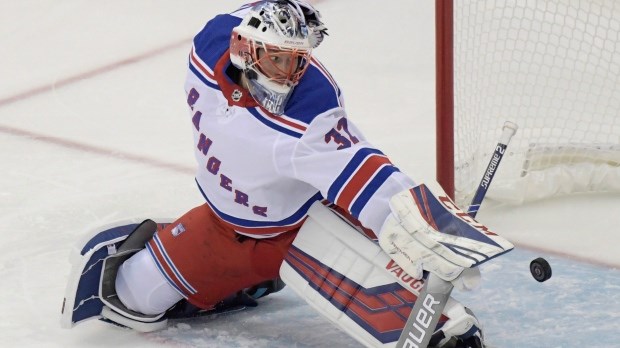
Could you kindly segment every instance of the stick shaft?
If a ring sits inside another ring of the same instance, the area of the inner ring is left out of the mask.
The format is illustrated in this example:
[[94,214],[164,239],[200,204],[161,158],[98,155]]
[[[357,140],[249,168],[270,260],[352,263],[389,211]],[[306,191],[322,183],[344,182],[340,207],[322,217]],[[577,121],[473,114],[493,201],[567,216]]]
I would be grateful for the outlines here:
[[517,125],[511,122],[506,122],[503,127],[502,135],[498,143],[481,180],[474,196],[467,211],[469,215],[475,218],[482,202],[497,171],[497,169],[505,153],[507,147],[513,135],[516,133]]
[[444,280],[433,274],[430,274],[423,289],[417,299],[414,306],[396,345],[397,348],[426,348],[428,345],[452,291],[453,287],[452,283]]

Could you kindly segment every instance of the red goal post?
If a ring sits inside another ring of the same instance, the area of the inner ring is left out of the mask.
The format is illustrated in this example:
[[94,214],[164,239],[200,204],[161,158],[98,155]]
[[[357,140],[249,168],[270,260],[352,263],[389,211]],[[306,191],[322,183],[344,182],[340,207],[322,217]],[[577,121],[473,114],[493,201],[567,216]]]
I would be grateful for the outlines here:
[[613,0],[436,0],[436,38],[437,180],[463,207],[468,204],[487,165],[504,122],[515,122],[519,127],[488,194],[488,198],[515,203],[574,192],[609,191],[620,192],[620,2]]

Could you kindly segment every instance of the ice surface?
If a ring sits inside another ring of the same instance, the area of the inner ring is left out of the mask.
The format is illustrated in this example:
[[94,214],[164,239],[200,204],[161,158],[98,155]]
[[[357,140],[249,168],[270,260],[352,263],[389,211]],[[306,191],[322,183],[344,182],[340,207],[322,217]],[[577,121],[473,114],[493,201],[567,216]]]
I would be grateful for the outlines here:
[[[0,3],[0,158],[2,165],[0,172],[0,314],[0,347],[150,347],[354,347],[359,346],[312,311],[289,290],[267,297],[260,307],[236,314],[175,324],[161,333],[140,334],[92,320],[69,331],[59,328],[60,307],[69,270],[68,257],[71,246],[89,229],[113,221],[138,217],[174,217],[203,202],[193,182],[194,162],[183,87],[186,60],[192,37],[213,14],[235,8],[242,1],[111,0],[100,2],[37,0]],[[620,336],[620,271],[619,233],[620,199],[617,195],[584,195],[535,203],[524,207],[483,206],[478,218],[522,247],[483,266],[484,283],[479,291],[454,294],[481,316],[489,341],[496,347],[615,347]],[[345,94],[349,115],[374,143],[393,159],[400,169],[418,180],[434,177],[433,1],[392,0],[388,1],[323,0],[318,3],[331,34],[316,52],[339,82]],[[547,256],[554,269],[554,277],[541,285],[529,276],[528,261],[539,255]]]

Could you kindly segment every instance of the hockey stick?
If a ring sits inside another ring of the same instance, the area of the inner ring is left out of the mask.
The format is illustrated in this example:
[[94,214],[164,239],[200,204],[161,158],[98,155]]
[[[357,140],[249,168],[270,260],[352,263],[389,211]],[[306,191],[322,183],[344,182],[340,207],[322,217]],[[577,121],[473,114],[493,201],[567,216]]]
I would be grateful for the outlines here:
[[417,299],[396,345],[397,348],[427,348],[435,329],[453,289],[453,284],[431,273],[428,277],[422,290]]
[[473,218],[475,218],[482,202],[487,192],[492,180],[503,157],[506,149],[512,137],[516,133],[518,126],[514,123],[507,121],[503,124],[502,134],[483,176],[468,209],[467,213]]
[[[397,348],[427,348],[435,329],[453,289],[453,284],[431,273],[428,277],[422,290],[410,314],[396,345]],[[481,203],[485,196],[499,164],[504,154],[508,144],[518,128],[516,124],[506,121],[502,130],[502,134],[472,201],[468,209],[468,213],[472,218],[476,216]]]

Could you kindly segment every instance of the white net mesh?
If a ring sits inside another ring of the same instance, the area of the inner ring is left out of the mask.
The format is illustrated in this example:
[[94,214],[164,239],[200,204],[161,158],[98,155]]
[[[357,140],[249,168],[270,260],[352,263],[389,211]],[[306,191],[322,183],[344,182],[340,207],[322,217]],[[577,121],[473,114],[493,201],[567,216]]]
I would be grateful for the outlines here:
[[455,182],[457,202],[467,203],[473,194],[498,140],[504,121],[512,121],[519,126],[493,182],[487,197],[516,203],[569,192],[620,190],[620,0],[520,0],[504,1],[455,0],[454,4],[455,126]]

